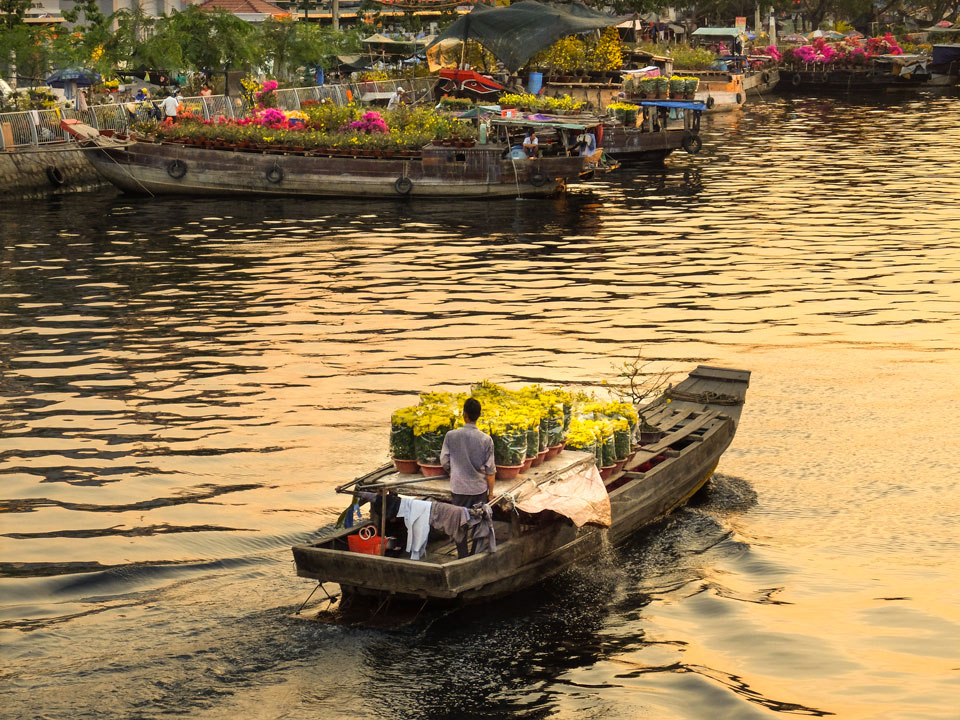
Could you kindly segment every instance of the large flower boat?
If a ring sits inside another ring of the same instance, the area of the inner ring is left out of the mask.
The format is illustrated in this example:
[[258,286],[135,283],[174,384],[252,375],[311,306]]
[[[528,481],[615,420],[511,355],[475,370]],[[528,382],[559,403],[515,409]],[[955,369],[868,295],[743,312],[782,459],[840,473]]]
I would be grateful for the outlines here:
[[[543,145],[540,157],[528,158],[520,151],[512,151],[510,142],[483,141],[472,124],[446,118],[430,109],[402,109],[391,115],[350,107],[322,105],[287,114],[272,108],[260,108],[250,119],[202,121],[187,114],[174,123],[136,125],[130,137],[109,136],[75,121],[65,120],[62,128],[94,151],[85,156],[105,179],[131,194],[208,196],[239,195],[317,197],[434,197],[479,198],[548,196],[563,191],[567,182],[588,179],[608,168],[595,164],[587,168],[585,159],[574,152],[574,141]],[[564,135],[597,127],[600,119],[578,118],[578,122],[528,121],[528,125]]]
[[[316,580],[327,596],[319,611],[330,612],[339,596],[331,583],[337,583],[344,600],[470,602],[499,597],[528,587],[575,564],[598,556],[607,542],[621,543],[642,528],[683,504],[706,483],[735,434],[751,373],[700,365],[681,383],[656,400],[636,409],[626,403],[575,405],[571,413],[568,398],[557,392],[536,394],[533,402],[541,408],[539,420],[525,420],[530,403],[507,404],[489,420],[498,466],[491,513],[490,551],[459,558],[452,538],[432,531],[418,560],[391,536],[404,532],[404,522],[389,521],[389,508],[398,504],[396,494],[450,508],[449,480],[444,476],[410,474],[418,466],[385,465],[337,490],[369,499],[376,515],[292,549],[298,576]],[[394,413],[391,451],[425,458],[424,473],[436,460],[443,432],[453,426],[454,401],[444,415],[428,397],[426,407],[410,408]],[[474,387],[473,395],[482,398],[485,416],[497,386]],[[413,434],[403,438],[404,426],[414,423]]]
[[889,32],[886,36],[866,39],[852,36],[833,43],[820,36],[811,44],[785,50],[778,89],[792,91],[840,92],[914,90],[921,88],[930,80],[929,56],[905,54]]

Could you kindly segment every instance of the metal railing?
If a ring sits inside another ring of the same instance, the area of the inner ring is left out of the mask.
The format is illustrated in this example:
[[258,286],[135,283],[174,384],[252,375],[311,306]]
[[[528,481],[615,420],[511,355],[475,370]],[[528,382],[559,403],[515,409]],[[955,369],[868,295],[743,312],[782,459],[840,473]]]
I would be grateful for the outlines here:
[[[109,129],[119,133],[127,133],[133,123],[150,119],[157,101],[146,101],[141,103],[133,102],[92,106],[86,110],[60,108],[0,113],[0,151],[63,144],[72,140],[60,127],[62,119],[76,119],[99,130]],[[277,90],[278,107],[287,112],[299,110],[306,101],[330,101],[341,106],[353,100],[359,102],[380,99],[402,86],[409,102],[419,102],[431,96],[435,78],[423,77],[413,79],[364,82]],[[208,120],[220,117],[237,118],[245,116],[250,108],[240,97],[219,95],[213,96],[180,98],[184,109]]]

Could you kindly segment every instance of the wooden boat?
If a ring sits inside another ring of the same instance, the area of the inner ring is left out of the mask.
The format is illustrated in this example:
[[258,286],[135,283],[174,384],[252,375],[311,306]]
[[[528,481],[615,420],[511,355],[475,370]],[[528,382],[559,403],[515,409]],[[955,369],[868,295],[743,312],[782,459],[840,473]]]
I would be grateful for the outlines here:
[[[334,532],[316,541],[293,547],[297,575],[323,583],[338,583],[345,599],[369,596],[378,599],[451,602],[473,602],[503,596],[534,584],[578,562],[595,557],[608,542],[621,543],[643,527],[683,504],[706,483],[735,434],[751,373],[745,371],[699,366],[678,386],[643,410],[648,422],[659,426],[665,434],[659,440],[641,446],[621,470],[605,479],[613,524],[606,530],[588,524],[578,529],[569,519],[549,511],[530,515],[516,512],[510,498],[520,482],[546,483],[565,473],[593,467],[594,454],[565,451],[518,479],[497,481],[495,490],[494,525],[498,547],[496,551],[457,559],[452,543],[445,537],[428,543],[425,557],[419,560],[349,551],[350,537],[364,530],[362,525]],[[359,479],[355,488],[385,492],[393,489],[418,498],[449,501],[449,481],[445,478],[424,478],[397,474],[389,464]]]
[[745,94],[763,95],[768,92],[772,91],[777,87],[780,77],[779,69],[776,67],[765,66],[746,70],[743,79],[743,86]]
[[917,90],[923,87],[931,77],[926,57],[902,55],[898,56],[885,55],[870,58],[868,64],[858,68],[834,68],[827,65],[816,65],[782,70],[778,90],[826,93],[869,92],[884,92],[902,90]]
[[746,95],[744,87],[744,75],[739,72],[731,72],[715,70],[685,70],[677,71],[689,76],[700,78],[700,84],[694,99],[704,104],[706,108],[705,112],[714,113],[729,112],[739,110],[746,101]]
[[365,157],[325,152],[201,147],[170,142],[151,142],[102,136],[97,130],[73,121],[64,121],[63,128],[92,150],[85,155],[101,176],[128,194],[208,196],[363,197],[389,198],[406,197],[466,198],[541,197],[563,192],[567,182],[592,177],[602,169],[585,167],[584,158],[571,154],[556,154],[534,159],[511,156],[508,145],[496,143],[459,147],[429,145],[407,157]]
[[[641,100],[640,104],[642,113],[636,128],[620,123],[604,123],[602,142],[605,150],[610,156],[623,161],[643,163],[662,164],[673,151],[682,149],[691,154],[697,154],[702,148],[702,141],[699,136],[701,115],[706,109],[702,102],[680,100]],[[681,117],[672,120],[671,115]]]

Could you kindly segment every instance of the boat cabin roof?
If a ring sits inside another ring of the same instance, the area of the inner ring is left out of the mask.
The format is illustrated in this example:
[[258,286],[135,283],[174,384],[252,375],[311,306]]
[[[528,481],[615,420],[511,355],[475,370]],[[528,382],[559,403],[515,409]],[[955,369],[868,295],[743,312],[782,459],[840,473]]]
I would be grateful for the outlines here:
[[703,102],[686,100],[644,100],[639,103],[644,107],[658,107],[676,109],[685,109],[702,111],[706,110],[706,106]]
[[582,120],[578,122],[551,116],[539,115],[535,117],[521,116],[509,118],[497,117],[492,118],[493,123],[502,125],[575,130],[582,131],[600,125],[602,121],[598,118],[590,118],[589,122]]

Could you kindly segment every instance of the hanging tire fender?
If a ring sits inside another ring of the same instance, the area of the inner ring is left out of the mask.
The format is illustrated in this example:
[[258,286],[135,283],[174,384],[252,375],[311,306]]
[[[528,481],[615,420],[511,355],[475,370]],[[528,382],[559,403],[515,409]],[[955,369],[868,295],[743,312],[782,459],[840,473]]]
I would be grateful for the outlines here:
[[684,150],[689,154],[693,155],[697,154],[701,151],[703,144],[702,140],[698,135],[688,134],[684,136],[681,144]]
[[394,188],[397,193],[405,196],[411,194],[413,187],[413,182],[407,177],[399,177],[394,184]]
[[802,83],[802,76],[798,73],[794,73],[791,79],[791,83],[793,87],[799,87]]
[[764,84],[768,83],[770,79],[769,74],[768,72],[764,71],[761,75],[761,80]]
[[284,177],[284,171],[278,166],[276,165],[266,171],[265,176],[268,182],[275,184],[280,183]]
[[743,103],[743,97],[741,93],[737,93],[736,97],[736,101],[738,105],[744,104]]
[[713,108],[715,104],[715,100],[712,96],[708,96],[706,101],[705,104],[707,109],[711,109]]
[[188,169],[186,163],[179,159],[177,159],[172,161],[168,164],[166,169],[169,176],[175,179],[182,179],[186,174]]
[[549,178],[541,172],[537,172],[532,175],[530,179],[530,183],[535,187],[541,187],[545,185],[549,182]]
[[55,166],[48,166],[45,170],[46,176],[50,184],[54,187],[61,187],[65,184],[66,180],[61,170]]

